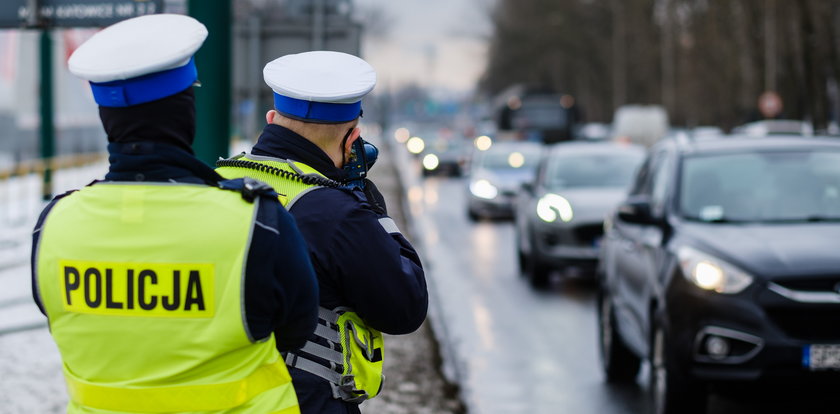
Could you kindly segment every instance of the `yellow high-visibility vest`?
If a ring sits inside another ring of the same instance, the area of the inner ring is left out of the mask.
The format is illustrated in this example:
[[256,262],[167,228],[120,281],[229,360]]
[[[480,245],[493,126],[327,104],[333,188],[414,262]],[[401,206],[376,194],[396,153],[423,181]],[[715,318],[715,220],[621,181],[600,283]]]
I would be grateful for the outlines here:
[[245,262],[257,211],[266,200],[244,201],[240,194],[203,185],[164,183],[99,183],[66,196],[55,204],[42,225],[37,254],[37,293],[46,311],[52,335],[61,354],[69,397],[68,413],[171,413],[178,412],[228,414],[261,413],[299,413],[296,396],[287,370],[275,346],[274,334],[258,342],[249,335],[243,300]]
[[252,155],[243,153],[232,158],[218,161],[216,171],[225,178],[231,179],[247,177],[253,178],[267,183],[278,193],[280,202],[288,209],[302,196],[312,190],[326,186],[337,187],[341,184],[329,179],[310,166],[300,162],[269,157]]
[[[383,373],[384,341],[381,332],[370,327],[351,309],[343,308],[332,310],[321,308],[319,318],[334,329],[316,330],[316,335],[331,344],[330,348],[308,340],[301,351],[317,356],[341,367],[341,374],[292,352],[287,353],[286,364],[304,370],[329,381],[335,398],[358,403],[377,396],[381,390],[384,379]],[[249,154],[241,154],[230,159],[217,161],[217,173],[228,179],[250,177],[268,183],[278,192],[281,203],[288,209],[302,196],[308,192],[324,186],[339,186],[337,182],[329,179],[310,166],[299,162]],[[335,351],[337,347],[341,352]]]

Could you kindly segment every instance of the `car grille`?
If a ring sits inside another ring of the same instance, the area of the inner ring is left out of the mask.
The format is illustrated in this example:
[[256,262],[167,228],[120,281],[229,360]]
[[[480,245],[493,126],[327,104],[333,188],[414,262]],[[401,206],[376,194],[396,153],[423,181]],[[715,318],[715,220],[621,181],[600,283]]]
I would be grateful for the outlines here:
[[596,224],[584,225],[574,228],[573,232],[579,245],[586,246],[593,246],[596,240],[603,236],[603,225],[601,222]]
[[801,340],[812,341],[817,341],[840,340],[840,306],[832,306],[830,307],[806,308],[797,309],[791,308],[776,308],[767,310],[767,313],[772,322],[774,323],[788,335]]
[[800,291],[817,292],[821,291],[826,292],[837,292],[837,289],[840,288],[840,276],[833,276],[835,277],[819,278],[806,278],[788,279],[774,280],[775,283],[788,289]]
[[506,197],[511,198],[515,197],[517,193],[517,190],[515,189],[503,189],[500,191],[502,195]]
[[[784,298],[768,291],[770,296],[762,295],[764,308],[770,320],[790,337],[807,341],[840,341],[840,304],[826,303],[803,303],[791,298]],[[817,293],[835,293],[840,285],[840,275],[815,275],[813,276],[781,277],[773,279],[771,284],[800,294]],[[769,290],[773,289],[772,285]]]

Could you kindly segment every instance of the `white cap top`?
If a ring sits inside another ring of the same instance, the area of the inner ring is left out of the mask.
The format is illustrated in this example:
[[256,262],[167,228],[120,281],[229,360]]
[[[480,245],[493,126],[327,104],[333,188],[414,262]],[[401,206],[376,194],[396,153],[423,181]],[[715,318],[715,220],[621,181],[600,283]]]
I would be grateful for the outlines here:
[[173,14],[157,14],[142,16],[122,21],[104,29],[85,42],[73,53],[68,62],[69,69],[74,75],[92,82],[108,82],[128,79],[176,68],[186,65],[201,46],[208,35],[206,27],[192,17]]
[[331,51],[312,51],[303,53],[287,55],[269,62],[265,67],[263,72],[265,81],[277,95],[305,101],[342,104],[357,103],[373,89],[376,83],[376,74],[374,68],[364,60],[349,54]]

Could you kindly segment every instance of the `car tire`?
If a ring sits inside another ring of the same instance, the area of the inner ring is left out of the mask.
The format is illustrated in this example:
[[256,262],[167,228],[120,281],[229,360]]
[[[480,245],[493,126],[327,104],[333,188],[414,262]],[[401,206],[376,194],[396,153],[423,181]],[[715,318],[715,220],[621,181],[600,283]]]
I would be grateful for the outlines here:
[[526,254],[521,251],[518,251],[517,254],[518,263],[520,276],[524,276],[526,275],[527,263],[527,258]]
[[525,272],[532,287],[539,289],[544,289],[548,287],[550,280],[549,278],[551,269],[539,259],[537,255],[533,254],[529,256],[526,256],[525,265]]
[[666,331],[660,319],[655,325],[651,345],[650,366],[651,364],[650,383],[651,400],[654,414],[706,414],[707,394],[705,387],[700,383],[687,378],[676,369],[675,358],[671,349]]
[[517,255],[517,260],[519,268],[519,272],[520,276],[525,276],[526,274],[528,256],[526,252],[523,250],[522,245],[521,237],[524,236],[520,233],[524,230],[517,225],[515,228],[515,232],[514,236]]
[[479,221],[481,217],[480,217],[478,213],[471,209],[468,209],[468,217],[471,222],[475,222]]
[[641,363],[641,358],[633,353],[626,345],[617,330],[614,310],[610,298],[605,291],[601,290],[598,300],[599,345],[602,367],[607,383],[633,383],[639,371]]

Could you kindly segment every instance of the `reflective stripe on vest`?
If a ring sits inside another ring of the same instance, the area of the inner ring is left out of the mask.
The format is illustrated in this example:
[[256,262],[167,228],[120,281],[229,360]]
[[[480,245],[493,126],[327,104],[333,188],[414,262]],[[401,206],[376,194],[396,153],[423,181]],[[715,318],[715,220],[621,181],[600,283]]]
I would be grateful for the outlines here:
[[296,396],[272,336],[258,342],[249,336],[243,303],[244,271],[256,215],[264,198],[248,204],[239,193],[200,185],[164,183],[100,183],[72,193],[57,202],[43,224],[37,255],[37,288],[50,322],[50,329],[62,357],[70,399],[68,413],[86,413],[95,408],[97,413],[203,411],[234,413],[267,412],[298,412]]
[[[319,185],[307,184],[300,181],[287,178],[265,171],[246,168],[224,166],[216,169],[219,174],[228,179],[247,177],[255,178],[268,184],[278,193],[280,202],[288,210],[302,196],[308,192],[323,187]],[[232,158],[236,160],[249,161],[303,176],[326,177],[313,168],[303,163],[271,157],[259,156],[248,154],[241,154]]]
[[205,410],[212,411],[238,407],[259,394],[287,383],[291,380],[285,365],[282,360],[272,364],[264,365],[244,379],[223,383],[199,385],[132,389],[97,385],[75,378],[70,373],[64,372],[70,399],[85,406],[99,409],[151,413],[164,413]]
[[[338,308],[334,311],[321,307],[319,311],[319,318],[325,325],[318,324],[315,334],[329,343],[328,347],[312,341],[307,341],[304,347],[296,351],[288,352],[285,359],[287,365],[313,374],[329,382],[334,398],[356,403],[376,397],[380,393],[384,378],[382,374],[384,350],[383,335],[378,331],[369,327],[356,313],[347,308]],[[329,368],[307,357],[307,354],[329,361]],[[342,351],[335,351],[336,346]]]
[[[381,389],[383,378],[382,373],[384,345],[382,334],[366,325],[362,319],[349,309],[340,308],[336,311],[320,308],[319,317],[326,325],[319,324],[315,334],[331,343],[330,349],[312,341],[307,342],[301,351],[329,361],[331,366],[327,367],[296,352],[287,352],[285,364],[308,372],[330,382],[334,398],[357,403],[377,396]],[[281,194],[280,201],[288,209],[307,192],[321,187],[307,184],[261,170],[239,167],[219,167],[216,172],[228,179],[250,177],[266,182]],[[234,159],[249,161],[292,172],[323,176],[312,168],[302,163],[274,158],[241,154]],[[379,222],[388,233],[400,233],[394,222],[389,218],[380,218]],[[332,346],[338,346],[342,351],[335,351]]]

